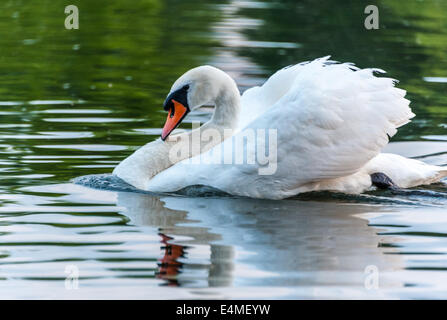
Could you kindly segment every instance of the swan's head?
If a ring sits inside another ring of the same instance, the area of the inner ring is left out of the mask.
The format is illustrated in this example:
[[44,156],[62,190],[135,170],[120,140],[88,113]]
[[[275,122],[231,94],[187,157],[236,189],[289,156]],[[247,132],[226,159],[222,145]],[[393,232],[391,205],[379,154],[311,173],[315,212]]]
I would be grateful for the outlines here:
[[229,81],[234,82],[226,73],[212,66],[201,66],[190,70],[181,76],[173,85],[164,103],[164,109],[169,112],[167,119],[162,131],[161,139],[165,140],[169,135],[183,120],[190,111],[204,105],[213,105],[221,90],[225,90],[225,86]]

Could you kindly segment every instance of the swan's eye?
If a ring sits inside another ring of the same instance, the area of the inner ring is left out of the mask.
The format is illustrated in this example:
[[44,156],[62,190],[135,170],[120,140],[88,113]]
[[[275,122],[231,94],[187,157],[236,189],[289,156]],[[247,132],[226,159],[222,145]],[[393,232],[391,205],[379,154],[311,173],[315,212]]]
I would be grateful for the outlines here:
[[189,85],[186,85],[182,87],[182,91],[183,90],[187,91],[190,87]]

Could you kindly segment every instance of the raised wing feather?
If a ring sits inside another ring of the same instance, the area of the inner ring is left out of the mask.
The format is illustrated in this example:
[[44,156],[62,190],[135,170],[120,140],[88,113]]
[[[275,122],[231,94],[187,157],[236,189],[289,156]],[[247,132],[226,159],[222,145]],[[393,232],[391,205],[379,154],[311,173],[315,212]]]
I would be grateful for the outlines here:
[[[270,108],[282,97],[290,90],[300,70],[306,62],[286,67],[278,71],[274,74],[261,86],[257,86],[246,90],[241,97],[241,104],[242,106],[238,128],[243,128]],[[324,57],[325,61],[329,57]]]

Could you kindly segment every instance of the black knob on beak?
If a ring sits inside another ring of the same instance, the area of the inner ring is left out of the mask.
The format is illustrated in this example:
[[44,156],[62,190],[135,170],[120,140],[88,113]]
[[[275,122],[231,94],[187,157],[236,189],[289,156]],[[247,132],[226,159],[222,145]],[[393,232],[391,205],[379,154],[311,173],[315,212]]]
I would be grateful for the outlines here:
[[174,104],[172,102],[173,99],[189,109],[188,102],[188,96],[187,98],[188,93],[189,85],[186,85],[182,87],[182,88],[175,91],[170,94],[166,99],[163,105],[163,107],[165,111],[169,111],[173,109],[174,108]]

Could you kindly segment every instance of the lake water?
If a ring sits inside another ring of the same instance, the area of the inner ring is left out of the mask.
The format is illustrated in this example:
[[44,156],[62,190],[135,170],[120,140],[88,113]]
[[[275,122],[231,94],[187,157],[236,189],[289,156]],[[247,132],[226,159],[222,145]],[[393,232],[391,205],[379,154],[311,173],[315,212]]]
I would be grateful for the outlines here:
[[[128,1],[70,1],[80,9],[80,30],[64,29],[64,5],[47,0],[37,2],[7,0],[0,3],[0,153],[0,298],[95,298],[178,299],[250,298],[269,299],[326,298],[447,298],[447,187],[445,183],[399,192],[374,192],[357,196],[326,193],[309,194],[281,201],[265,201],[227,197],[152,196],[140,193],[97,190],[71,183],[72,179],[83,175],[110,173],[117,164],[140,146],[159,137],[166,115],[161,106],[173,81],[185,71],[197,65],[212,64],[230,73],[242,90],[260,84],[277,69],[290,64],[331,54],[334,60],[355,62],[360,67],[383,68],[406,89],[417,117],[394,137],[387,150],[435,164],[447,165],[447,2],[443,1],[377,1],[326,1],[322,3],[289,0],[265,1],[144,0]],[[376,4],[380,11],[380,30],[365,30],[363,10],[367,4]],[[206,121],[210,114],[196,111],[188,116],[184,129],[194,120]],[[80,281],[71,281],[78,273]]]

